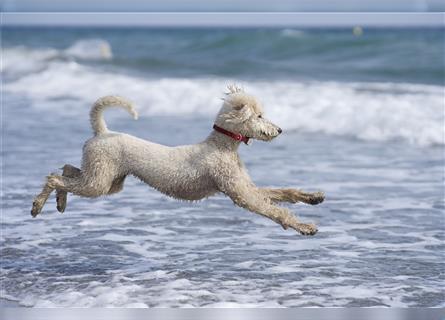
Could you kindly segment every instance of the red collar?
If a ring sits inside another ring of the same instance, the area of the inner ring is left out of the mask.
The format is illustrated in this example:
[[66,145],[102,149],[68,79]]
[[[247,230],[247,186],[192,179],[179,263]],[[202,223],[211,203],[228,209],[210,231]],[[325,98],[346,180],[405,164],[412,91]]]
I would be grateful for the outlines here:
[[233,133],[220,127],[215,124],[213,125],[213,129],[232,138],[237,141],[241,141],[245,143],[247,145],[249,141],[250,138],[242,135]]

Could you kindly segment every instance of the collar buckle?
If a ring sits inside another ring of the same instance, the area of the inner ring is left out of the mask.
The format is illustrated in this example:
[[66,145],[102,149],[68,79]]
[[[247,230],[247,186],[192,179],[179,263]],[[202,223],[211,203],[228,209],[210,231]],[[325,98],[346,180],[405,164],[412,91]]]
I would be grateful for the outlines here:
[[237,141],[244,142],[247,146],[250,138],[242,135],[238,133],[236,134],[229,131],[214,124],[213,127],[214,131],[215,129],[216,131],[226,135]]

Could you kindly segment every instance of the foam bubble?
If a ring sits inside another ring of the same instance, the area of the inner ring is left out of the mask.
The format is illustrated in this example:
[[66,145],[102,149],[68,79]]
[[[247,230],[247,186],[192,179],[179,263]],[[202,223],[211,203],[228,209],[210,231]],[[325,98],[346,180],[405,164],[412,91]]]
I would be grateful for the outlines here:
[[96,282],[92,282],[87,289],[81,292],[68,290],[58,292],[58,293],[45,298],[32,298],[29,296],[20,303],[29,306],[46,308],[47,307],[109,307],[111,306],[118,307],[144,308],[148,307],[146,303],[141,302],[134,296],[134,292],[140,291],[141,287],[137,285],[105,285]]

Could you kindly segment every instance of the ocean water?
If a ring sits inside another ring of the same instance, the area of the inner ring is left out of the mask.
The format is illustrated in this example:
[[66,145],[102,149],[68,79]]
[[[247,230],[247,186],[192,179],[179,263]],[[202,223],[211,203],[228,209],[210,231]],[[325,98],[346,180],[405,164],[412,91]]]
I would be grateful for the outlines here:
[[[366,29],[361,37],[354,36],[349,29],[137,29],[3,28],[2,33],[2,131],[1,298],[34,307],[291,307],[303,306],[356,307],[430,307],[445,306],[444,108],[444,29]],[[191,144],[203,140],[209,133],[227,84],[237,82],[265,104],[266,116],[283,128],[283,134],[270,143],[255,142],[250,146],[240,146],[240,153],[254,181],[260,186],[289,187],[325,191],[327,200],[318,206],[286,205],[304,221],[316,222],[320,233],[306,238],[235,206],[222,195],[195,203],[172,200],[134,179],[128,178],[123,192],[110,197],[87,199],[70,196],[65,214],[58,213],[52,196],[38,219],[32,219],[29,212],[34,195],[40,191],[45,175],[68,163],[79,166],[83,142],[92,135],[87,116],[92,102],[104,94],[119,94],[133,100],[141,116],[136,122],[120,109],[106,111],[108,127],[167,145]]]

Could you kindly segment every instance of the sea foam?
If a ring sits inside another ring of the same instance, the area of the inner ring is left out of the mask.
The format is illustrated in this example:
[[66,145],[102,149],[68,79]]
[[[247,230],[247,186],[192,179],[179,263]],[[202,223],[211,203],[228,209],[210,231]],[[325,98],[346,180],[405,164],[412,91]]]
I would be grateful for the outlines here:
[[[257,96],[264,104],[267,117],[279,124],[285,130],[297,130],[335,135],[343,135],[365,140],[384,141],[400,139],[419,145],[444,145],[444,92],[442,86],[405,83],[386,83],[315,81],[306,82],[286,80],[262,81],[240,81],[247,91]],[[221,105],[220,98],[224,96],[225,87],[235,80],[221,77],[182,78],[166,77],[151,78],[138,74],[97,66],[83,65],[81,59],[111,59],[111,48],[108,56],[103,56],[107,43],[101,40],[77,42],[67,49],[57,52],[52,49],[38,49],[10,48],[4,51],[4,71],[20,76],[5,82],[3,88],[5,92],[28,97],[32,107],[46,111],[66,113],[78,115],[87,113],[93,101],[102,95],[116,94],[126,97],[135,103],[140,114],[144,116],[157,115],[193,115],[213,117]],[[68,60],[55,59],[63,55],[68,55],[73,58]],[[28,61],[23,65],[18,64],[17,59]]]

